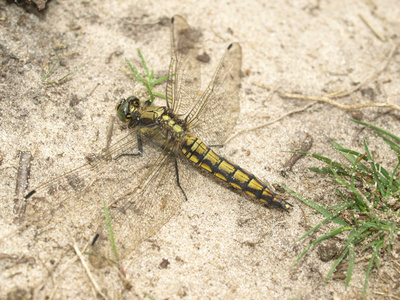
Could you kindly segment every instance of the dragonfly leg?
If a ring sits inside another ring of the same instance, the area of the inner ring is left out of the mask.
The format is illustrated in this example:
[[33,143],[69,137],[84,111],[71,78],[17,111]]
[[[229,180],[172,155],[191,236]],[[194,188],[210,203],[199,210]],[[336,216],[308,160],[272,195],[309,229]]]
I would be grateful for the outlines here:
[[178,165],[176,157],[174,155],[175,170],[176,174],[177,186],[179,187],[183,194],[186,201],[188,200],[188,199],[184,190],[180,184],[179,175]]
[[119,155],[114,159],[116,160],[122,157],[127,156],[139,156],[143,154],[143,144],[141,134],[142,133],[138,132],[137,139],[138,150],[137,153],[124,153]]

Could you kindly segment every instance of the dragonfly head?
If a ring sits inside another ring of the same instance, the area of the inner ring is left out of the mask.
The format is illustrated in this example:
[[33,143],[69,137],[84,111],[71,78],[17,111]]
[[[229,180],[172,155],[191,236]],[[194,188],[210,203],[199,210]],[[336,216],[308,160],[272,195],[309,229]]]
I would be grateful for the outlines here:
[[116,110],[118,118],[123,122],[125,123],[129,123],[133,117],[134,119],[138,112],[140,105],[140,101],[137,97],[133,96],[131,96],[126,99],[124,99],[120,100],[116,106]]

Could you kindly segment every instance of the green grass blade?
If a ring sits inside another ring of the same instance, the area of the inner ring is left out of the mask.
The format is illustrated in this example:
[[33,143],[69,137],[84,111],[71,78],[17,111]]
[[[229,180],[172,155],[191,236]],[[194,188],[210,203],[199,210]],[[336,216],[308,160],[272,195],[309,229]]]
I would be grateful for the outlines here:
[[167,80],[168,80],[168,76],[164,76],[162,77],[161,77],[153,81],[153,84],[156,85],[161,83]]
[[80,66],[75,68],[70,72],[60,78],[53,81],[47,81],[53,73],[55,69],[55,67],[59,64],[61,56],[59,55],[57,58],[56,62],[55,62],[47,73],[41,78],[43,84],[44,83],[46,85],[56,85],[60,84],[66,79],[70,76],[75,73],[82,68],[83,68],[83,65]]
[[[324,216],[327,217],[331,217],[332,213],[328,210],[316,203],[298,194],[294,191],[283,185],[280,186],[291,194],[291,195],[295,197],[307,205],[313,208],[318,212]],[[332,221],[337,224],[343,226],[349,226],[346,222],[339,218],[333,218]]]
[[42,78],[42,82],[43,82],[49,78],[53,72],[56,66],[60,61],[61,57],[61,55],[58,55],[57,59],[56,61],[50,69]]
[[153,92],[153,96],[154,95],[159,98],[166,99],[166,95],[164,94],[159,93],[155,92]]
[[327,276],[324,281],[326,283],[327,283],[333,274],[337,267],[343,259],[347,253],[348,253],[349,249],[347,246],[342,252],[340,256],[336,259],[327,275]]
[[[355,158],[362,157],[363,160],[367,160],[365,159],[367,158],[363,157],[363,154],[353,150],[349,149],[347,149],[342,146],[337,142],[333,140],[330,140],[331,143],[334,148],[335,149],[339,151],[343,154],[351,155],[353,157],[357,157]],[[351,161],[352,165],[354,162],[355,161]]]
[[354,185],[349,183],[335,172],[335,176],[334,181],[340,185],[344,186],[345,187],[352,192],[356,196],[355,198],[355,202],[356,202],[358,207],[361,211],[365,211],[369,204],[365,203],[367,201],[362,195],[355,187]]
[[347,171],[349,171],[349,167],[345,166],[326,157],[318,154],[313,153],[311,156],[322,162],[326,163],[328,165],[332,168],[334,168],[341,172],[345,173],[349,175]]
[[[375,259],[378,258],[378,262],[379,261],[379,257],[378,257],[380,249],[381,249],[383,245],[383,241],[380,242],[374,249],[367,268],[366,275],[364,283],[363,295],[363,299],[366,299],[366,293],[368,285],[369,275],[370,277],[370,272],[373,266]],[[379,262],[378,263],[379,266]]]
[[366,150],[367,156],[370,162],[371,170],[372,168],[372,173],[380,191],[384,192],[385,190],[377,169],[376,170],[376,165],[374,161],[374,159],[370,152],[366,142],[364,139],[364,149]]
[[143,67],[146,72],[146,76],[147,78],[151,77],[149,75],[149,70],[142,54],[139,48],[137,50],[139,58],[140,56],[141,63]]
[[[383,177],[381,177],[385,180],[390,180],[391,176],[390,174],[382,165],[377,163],[376,166],[379,169],[379,173],[382,174]],[[385,181],[386,184],[388,184],[388,181]]]
[[349,237],[343,248],[343,250],[339,257],[336,259],[328,273],[325,280],[325,283],[327,283],[330,279],[337,267],[343,259],[348,252],[349,250],[350,245],[353,243],[357,236],[358,234],[356,229],[352,228]]
[[308,246],[306,248],[299,256],[296,260],[294,265],[295,267],[298,263],[304,256],[309,250],[310,248],[319,243],[325,240],[333,237],[345,231],[353,230],[352,229],[352,227],[342,226],[344,227],[341,227],[334,229],[328,233],[322,236],[314,241]]
[[313,172],[317,173],[318,174],[324,175],[333,174],[330,171],[330,169],[325,167],[320,168],[316,167],[309,167],[308,169]]
[[336,218],[342,221],[342,222],[339,223],[344,223],[347,225],[342,225],[344,226],[348,226],[347,223],[341,219],[337,217],[336,216],[346,209],[353,205],[352,201],[348,203],[346,203],[339,205],[337,209],[332,213],[329,212],[329,216],[328,216],[321,222],[311,229],[305,234],[300,238],[296,241],[299,241],[303,239],[319,228],[323,225]]
[[331,165],[333,161],[330,159],[324,156],[314,153],[313,152],[312,157],[316,158],[316,159],[321,161],[329,165]]
[[119,262],[119,258],[116,245],[115,242],[114,233],[111,224],[111,219],[109,215],[108,209],[105,201],[103,201],[104,211],[106,222],[107,227],[110,241],[111,247],[117,262]]
[[[371,171],[367,166],[363,164],[360,160],[368,161],[368,159],[364,156],[366,155],[343,147],[338,143],[337,142],[332,140],[331,143],[336,150],[340,151],[343,156],[354,166],[354,164],[357,168],[357,173],[361,173],[362,175],[367,176]],[[354,167],[353,170],[352,175],[354,172]],[[350,173],[349,176],[351,176]]]
[[390,139],[381,133],[379,132],[374,132],[383,139],[390,147],[393,150],[398,154],[400,154],[400,145]]
[[364,125],[373,129],[378,132],[382,132],[381,133],[386,135],[392,138],[398,142],[400,143],[400,137],[397,136],[381,128],[371,124],[361,121],[354,119],[349,119],[352,121],[356,123],[358,123]]
[[349,249],[348,264],[346,280],[346,288],[348,287],[352,277],[354,267],[355,259],[355,252],[354,245],[352,244],[350,244],[348,248]]
[[390,225],[389,234],[389,239],[387,247],[387,252],[389,253],[391,248],[392,248],[394,237],[394,233],[396,232],[396,228],[397,224],[396,222],[392,222]]
[[141,75],[139,71],[131,64],[129,60],[125,59],[125,63],[126,62],[133,73],[128,73],[134,80],[139,82],[143,84],[145,84],[145,80]]
[[[399,191],[400,189],[398,182],[397,182],[395,177],[398,169],[399,169],[400,165],[400,158],[399,156],[399,161],[393,171],[390,177],[389,183],[388,185],[388,189],[392,188],[394,192],[397,191]],[[390,195],[388,190],[388,193],[387,191],[386,195]],[[399,178],[400,180],[400,175]]]
[[73,71],[68,73],[56,81],[56,84],[60,84],[63,81],[70,76],[75,73],[83,67],[84,66],[78,66],[80,67],[76,67]]

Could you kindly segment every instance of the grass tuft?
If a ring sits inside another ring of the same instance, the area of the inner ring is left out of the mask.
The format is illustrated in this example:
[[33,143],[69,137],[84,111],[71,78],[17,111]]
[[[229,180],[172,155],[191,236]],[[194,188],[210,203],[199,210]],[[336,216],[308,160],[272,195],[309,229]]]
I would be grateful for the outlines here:
[[363,141],[364,153],[345,148],[335,141],[331,141],[332,146],[346,159],[347,163],[338,162],[324,156],[314,153],[310,155],[326,165],[320,168],[313,167],[308,169],[316,173],[327,176],[337,185],[337,190],[340,201],[338,205],[326,208],[308,199],[285,187],[288,192],[323,215],[325,218],[301,237],[299,241],[307,237],[329,221],[339,225],[315,240],[302,252],[296,260],[294,266],[298,263],[312,247],[327,239],[332,238],[340,234],[347,233],[346,242],[342,245],[341,252],[332,265],[326,277],[325,282],[330,279],[339,265],[347,260],[346,289],[349,285],[353,274],[355,262],[358,256],[369,254],[369,261],[365,276],[363,294],[365,299],[371,270],[375,267],[379,268],[381,259],[391,251],[395,234],[400,233],[400,177],[399,173],[400,159],[400,137],[369,123],[351,119],[351,121],[367,126],[377,135],[383,139],[397,155],[398,161],[393,170],[389,170],[375,161],[366,141]]
[[53,81],[50,81],[49,79],[53,74],[56,68],[59,64],[61,59],[61,55],[59,55],[56,61],[46,73],[42,76],[41,80],[43,84],[51,86],[59,85],[66,81],[66,79],[75,73],[80,69],[84,66],[81,66],[74,68],[74,70],[64,75],[60,78]]

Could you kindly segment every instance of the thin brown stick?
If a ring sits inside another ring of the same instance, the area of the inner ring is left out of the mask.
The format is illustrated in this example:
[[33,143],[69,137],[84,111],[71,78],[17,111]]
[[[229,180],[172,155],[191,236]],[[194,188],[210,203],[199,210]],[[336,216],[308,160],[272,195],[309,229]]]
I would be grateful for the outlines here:
[[115,120],[115,116],[113,115],[111,115],[109,119],[109,123],[107,128],[106,143],[105,149],[104,149],[106,154],[109,155],[109,149],[111,144],[114,127]]
[[244,129],[239,131],[228,138],[225,142],[225,144],[227,143],[239,135],[245,132],[247,132],[258,129],[264,127],[265,127],[279,121],[284,118],[290,115],[292,115],[304,111],[316,103],[311,103],[299,109],[295,110],[293,110],[271,121],[248,129]]
[[30,166],[32,157],[31,152],[27,151],[25,152],[21,152],[18,173],[15,193],[14,208],[14,212],[18,218],[22,218],[25,212],[26,206],[26,199],[24,198],[24,194],[28,185],[28,181],[30,172]]
[[[396,271],[400,274],[400,269],[399,269],[394,266],[393,266]],[[400,268],[400,264],[398,262],[394,261],[393,260],[394,264],[397,264]]]
[[99,295],[104,299],[108,299],[107,296],[102,293],[99,286],[93,277],[90,270],[79,249],[76,243],[74,243],[73,247],[83,266],[94,288]]
[[[75,256],[70,259],[67,262],[62,268],[60,271],[61,275],[68,267],[69,269],[69,265],[77,261],[78,259],[79,258]],[[51,300],[54,296],[60,284],[56,283],[55,286],[50,294],[49,300]],[[53,272],[59,264],[60,263],[60,259],[57,263],[58,264],[53,265],[53,266],[50,273],[49,271],[49,277],[52,271]],[[81,252],[85,252],[89,244],[87,243],[84,248]],[[64,257],[66,252],[70,250],[65,250],[61,257]],[[46,284],[42,284],[41,288],[43,288],[45,285]],[[72,236],[70,234],[70,238],[73,240],[74,240]],[[46,278],[45,280],[47,281],[48,279]]]
[[266,105],[267,102],[271,100],[274,94],[277,90],[280,87],[278,86],[274,86],[267,97],[262,103],[264,104],[262,105]]
[[386,62],[382,67],[381,69],[378,69],[371,73],[371,75],[369,76],[363,81],[350,90],[337,95],[335,96],[338,97],[344,97],[349,95],[358,90],[368,82],[382,73],[388,66],[393,57],[393,56],[397,49],[400,45],[400,43],[399,43],[392,47],[392,48],[387,57]]
[[400,297],[394,294],[381,292],[377,291],[374,291],[373,293],[378,295],[382,295],[387,297],[389,300],[389,298],[392,299],[400,299]]
[[92,89],[88,95],[88,97],[91,97],[94,92],[100,84],[101,83],[97,83],[93,89]]
[[57,292],[59,285],[60,284],[56,283],[55,286],[50,294],[49,298],[47,299],[52,300],[54,297],[56,292]]
[[297,161],[306,155],[305,152],[308,152],[311,148],[313,144],[313,139],[311,135],[307,133],[306,134],[306,135],[300,146],[300,148],[295,152],[303,152],[301,153],[293,153],[293,154],[289,160],[284,164],[284,166],[281,171],[281,176],[286,177],[288,172],[292,170],[292,168]]
[[386,41],[386,38],[377,31],[371,24],[363,15],[359,14],[359,16],[361,19],[374,34],[377,38],[384,42]]
[[381,68],[374,71],[361,82],[352,89],[323,95],[324,96],[307,96],[299,94],[294,94],[286,93],[280,94],[280,97],[285,98],[294,99],[298,99],[316,101],[325,102],[332,105],[345,110],[351,110],[372,107],[382,107],[394,109],[400,111],[400,106],[390,103],[372,103],[351,105],[347,105],[339,103],[331,98],[340,98],[348,96],[358,90],[363,86],[370,81],[375,78],[385,70],[389,64],[393,56],[400,44],[398,42],[391,50],[387,57],[386,62]]
[[281,94],[279,95],[283,98],[297,99],[308,100],[323,102],[324,102],[345,110],[351,110],[372,107],[380,107],[391,108],[400,111],[400,106],[394,104],[388,103],[370,103],[362,104],[350,105],[342,104],[330,98],[323,96],[307,96],[299,94]]

